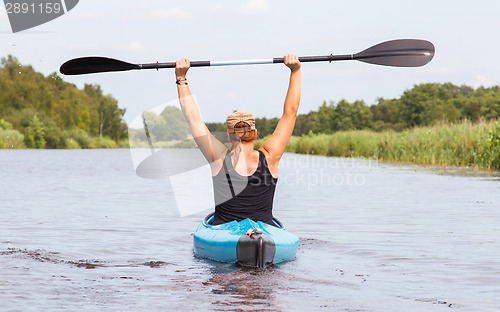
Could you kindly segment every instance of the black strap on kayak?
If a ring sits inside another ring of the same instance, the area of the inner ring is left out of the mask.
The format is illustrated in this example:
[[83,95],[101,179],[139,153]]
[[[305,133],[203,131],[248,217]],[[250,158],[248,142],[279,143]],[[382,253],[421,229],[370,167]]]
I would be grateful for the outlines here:
[[256,267],[259,268],[265,268],[264,249],[264,241],[261,235],[259,235],[257,245],[257,256]]
[[[226,175],[230,189],[233,199],[236,196],[234,190],[231,180],[229,172],[227,168],[226,161],[226,157],[224,157],[223,161],[223,165]],[[230,159],[229,157],[229,161],[231,161]]]

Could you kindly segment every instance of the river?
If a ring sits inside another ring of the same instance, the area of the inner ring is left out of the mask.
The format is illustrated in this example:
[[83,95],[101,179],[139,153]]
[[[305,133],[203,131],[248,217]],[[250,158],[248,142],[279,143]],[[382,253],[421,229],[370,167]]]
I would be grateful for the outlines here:
[[448,170],[407,165],[396,165],[368,160],[285,154],[281,162],[274,213],[301,241],[296,260],[261,270],[244,268],[195,258],[192,248],[192,234],[208,210],[180,218],[169,179],[151,180],[136,177],[130,153],[127,149],[104,150],[0,150],[0,300],[3,311],[364,311],[483,311],[499,311],[500,307],[500,182],[498,175],[466,170]]

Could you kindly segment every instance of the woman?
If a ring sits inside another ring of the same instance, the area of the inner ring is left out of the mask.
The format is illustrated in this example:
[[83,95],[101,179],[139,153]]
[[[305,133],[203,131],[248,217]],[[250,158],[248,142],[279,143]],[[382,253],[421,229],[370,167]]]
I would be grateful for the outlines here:
[[196,103],[191,95],[187,81],[186,74],[191,65],[188,59],[177,60],[175,72],[177,88],[181,107],[190,129],[191,133],[204,156],[210,164],[213,180],[215,202],[216,206],[213,225],[221,224],[235,220],[240,221],[248,218],[256,221],[260,221],[273,225],[272,216],[273,199],[278,175],[278,167],[280,159],[292,134],[300,100],[300,63],[296,55],[287,54],[284,58],[284,64],[291,69],[289,88],[285,99],[283,114],[270,138],[256,151],[254,145],[257,135],[254,118],[250,113],[239,112],[229,115],[226,122],[229,139],[232,145],[231,150],[211,135],[208,129],[202,120]]

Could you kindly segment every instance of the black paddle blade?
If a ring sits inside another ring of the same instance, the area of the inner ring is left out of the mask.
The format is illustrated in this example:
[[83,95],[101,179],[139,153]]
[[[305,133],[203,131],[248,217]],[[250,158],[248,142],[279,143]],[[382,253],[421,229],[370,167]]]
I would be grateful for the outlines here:
[[433,59],[435,51],[434,45],[429,41],[413,39],[401,39],[384,42],[376,45],[354,55],[353,59],[372,64],[389,66],[404,67],[419,67],[427,64]]
[[74,75],[94,73],[116,71],[125,71],[135,69],[141,69],[140,65],[128,63],[123,61],[105,57],[83,57],[70,60],[64,63],[60,68],[60,72],[65,75]]

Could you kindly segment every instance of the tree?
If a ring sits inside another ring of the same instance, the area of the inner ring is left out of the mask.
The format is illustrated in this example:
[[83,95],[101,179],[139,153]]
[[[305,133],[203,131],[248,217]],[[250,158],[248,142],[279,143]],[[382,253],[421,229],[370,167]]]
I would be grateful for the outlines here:
[[484,92],[481,98],[481,102],[482,104],[480,110],[480,114],[487,119],[492,119],[500,117],[500,92],[497,91],[499,90],[494,88]]
[[399,114],[399,121],[409,127],[424,125],[428,125],[431,123],[433,114],[435,115],[439,112],[432,112],[436,106],[441,104],[442,99],[439,98],[439,89],[437,84],[425,84],[415,85],[412,89],[404,92],[400,99]]
[[152,141],[166,141],[167,128],[165,120],[161,117],[155,114],[154,112],[147,111],[143,113],[143,118],[145,129],[149,135]]
[[313,111],[311,111],[307,114],[299,114],[296,119],[295,126],[293,131],[293,135],[298,136],[304,135],[309,133],[310,130],[313,129],[314,124],[317,112]]
[[163,119],[165,123],[165,133],[162,139],[168,141],[173,140],[184,140],[189,132],[189,127],[187,123],[181,110],[174,106],[167,106],[160,115]]
[[268,119],[265,117],[261,118],[256,118],[255,121],[255,126],[259,134],[259,135],[263,137],[273,133],[279,121],[279,119],[275,117],[275,118]]
[[16,71],[21,65],[17,58],[11,55],[8,55],[7,58],[2,58],[1,60],[1,64],[2,64],[5,71],[6,71],[8,75],[11,80],[14,78]]
[[26,147],[31,148],[44,148],[46,143],[45,138],[44,140],[45,130],[43,124],[39,120],[36,115],[35,115],[30,123],[30,125],[26,128],[24,136],[24,140]]
[[100,137],[107,136],[116,140],[125,138],[127,129],[126,125],[123,121],[122,118],[125,113],[125,109],[120,109],[117,104],[118,103],[116,99],[109,95],[104,96],[99,85],[95,85],[85,84],[84,90],[93,102],[96,111],[98,115],[98,127],[97,132]]
[[312,131],[315,133],[331,133],[335,130],[335,125],[336,113],[334,109],[334,102],[330,101],[328,105],[324,100],[322,104],[319,108],[314,121]]
[[367,129],[371,128],[372,121],[373,117],[373,113],[369,107],[365,105],[364,101],[356,101],[352,104],[351,109],[351,120],[352,118],[354,128],[359,130],[363,129]]
[[0,129],[6,130],[10,130],[14,128],[13,127],[12,124],[6,121],[2,118],[1,120],[0,118]]
[[352,109],[352,104],[343,99],[342,98],[335,106],[333,110],[334,114],[331,115],[332,119],[332,127],[333,125],[332,131],[346,131],[355,129],[353,118]]
[[399,99],[394,99],[386,100],[382,98],[377,98],[377,104],[371,106],[373,117],[373,121],[381,121],[388,124],[393,124],[397,123],[399,112]]

